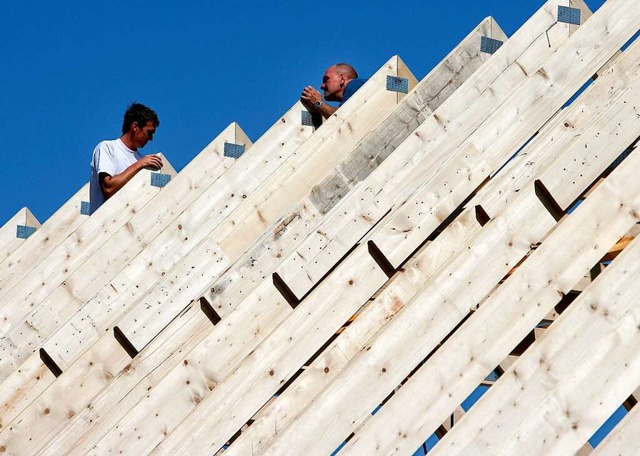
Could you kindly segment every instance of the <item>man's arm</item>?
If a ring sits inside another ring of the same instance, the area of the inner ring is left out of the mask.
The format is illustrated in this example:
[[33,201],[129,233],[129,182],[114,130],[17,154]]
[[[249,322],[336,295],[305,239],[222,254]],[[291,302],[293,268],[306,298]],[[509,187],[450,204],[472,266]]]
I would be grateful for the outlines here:
[[[307,109],[312,112],[317,112],[321,114],[325,119],[329,118],[338,108],[331,106],[326,103],[322,101],[322,95],[315,89],[311,86],[308,86],[303,89],[300,100]],[[321,107],[318,109],[315,108],[315,102],[322,102]]]
[[128,182],[141,170],[145,168],[151,168],[157,170],[162,169],[162,161],[160,157],[156,155],[147,155],[131,165],[122,172],[113,176],[103,172],[99,174],[99,179],[102,192],[106,200],[109,198],[123,187]]

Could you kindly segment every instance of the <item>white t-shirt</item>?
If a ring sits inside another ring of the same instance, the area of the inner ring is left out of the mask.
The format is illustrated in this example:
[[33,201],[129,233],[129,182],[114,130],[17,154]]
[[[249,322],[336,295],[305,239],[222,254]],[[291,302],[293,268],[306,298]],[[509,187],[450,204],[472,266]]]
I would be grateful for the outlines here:
[[119,139],[103,141],[98,144],[94,150],[91,162],[90,195],[90,213],[92,214],[104,203],[105,199],[100,186],[99,177],[99,173],[105,173],[111,176],[119,174],[142,157],[138,152],[130,149]]

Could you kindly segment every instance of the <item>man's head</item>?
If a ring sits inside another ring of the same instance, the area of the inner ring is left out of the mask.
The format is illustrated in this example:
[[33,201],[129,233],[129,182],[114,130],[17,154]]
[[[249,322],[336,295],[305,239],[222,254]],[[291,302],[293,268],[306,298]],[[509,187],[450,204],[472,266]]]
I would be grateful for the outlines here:
[[323,75],[323,82],[320,87],[324,92],[324,97],[326,101],[341,101],[343,98],[344,89],[349,81],[358,77],[358,75],[354,68],[350,65],[345,63],[339,63],[328,68]]
[[134,102],[130,105],[125,113],[123,122],[122,133],[128,135],[134,150],[144,147],[148,141],[152,140],[155,132],[160,123],[156,113],[151,109],[139,103]]

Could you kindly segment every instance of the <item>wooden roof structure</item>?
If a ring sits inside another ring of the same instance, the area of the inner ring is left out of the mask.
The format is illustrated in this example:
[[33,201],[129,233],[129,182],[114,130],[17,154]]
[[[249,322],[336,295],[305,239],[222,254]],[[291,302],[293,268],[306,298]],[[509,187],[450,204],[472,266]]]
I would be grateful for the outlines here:
[[[640,224],[640,152],[635,146],[640,134],[640,12],[637,0],[609,0],[593,14],[582,0],[549,0],[510,38],[491,17],[484,20],[420,82],[397,56],[390,58],[347,103],[323,124],[297,102],[254,143],[233,122],[178,174],[167,161],[160,172],[143,171],[92,215],[86,216],[86,185],[41,226],[25,208],[0,229],[0,452],[13,455],[121,454],[330,455],[414,454],[433,433],[441,440],[428,454],[544,455],[555,454],[639,455],[640,420],[635,391],[640,385]],[[594,450],[588,440],[622,404],[630,412]],[[460,406],[481,384],[490,388],[470,410]]]

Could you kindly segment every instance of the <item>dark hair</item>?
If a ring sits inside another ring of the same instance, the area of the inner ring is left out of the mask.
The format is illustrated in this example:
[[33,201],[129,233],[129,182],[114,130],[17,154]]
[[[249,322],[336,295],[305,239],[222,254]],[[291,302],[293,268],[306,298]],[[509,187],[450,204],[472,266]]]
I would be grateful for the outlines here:
[[133,102],[127,109],[124,115],[122,130],[123,134],[129,132],[131,126],[134,122],[137,123],[140,128],[144,127],[148,122],[152,122],[157,128],[159,125],[159,120],[156,113],[151,108],[139,103]]

